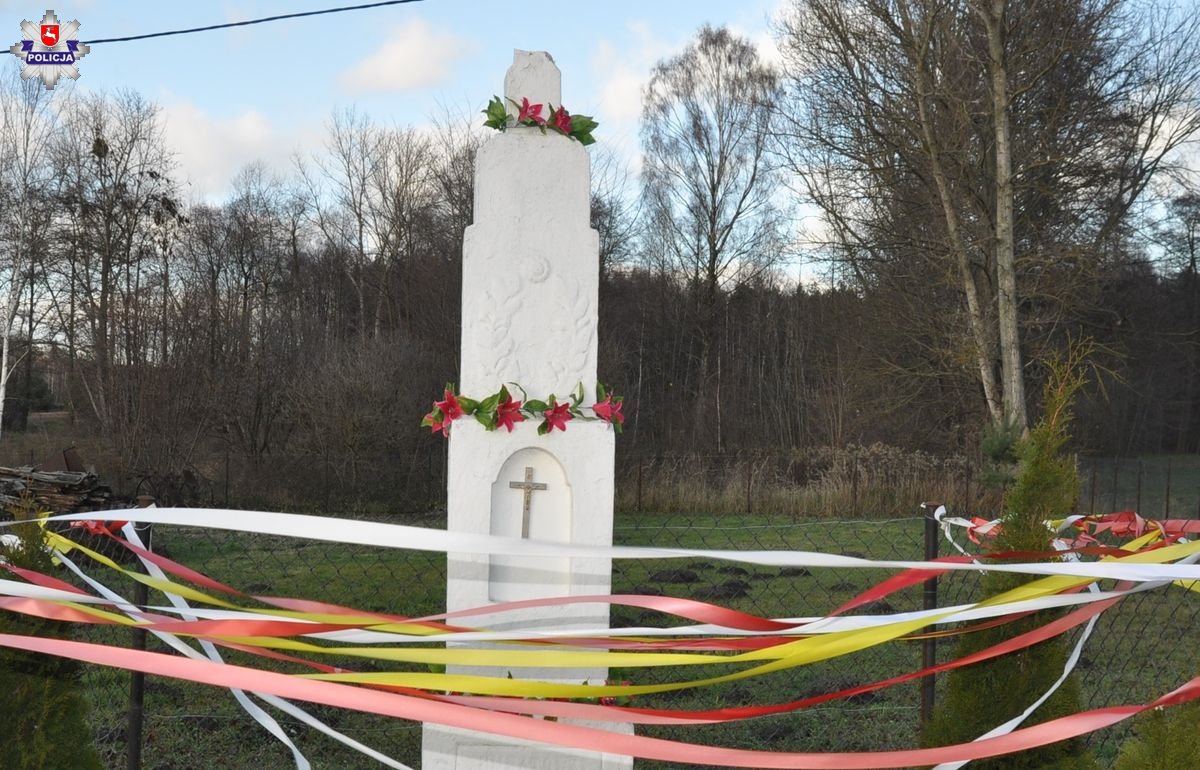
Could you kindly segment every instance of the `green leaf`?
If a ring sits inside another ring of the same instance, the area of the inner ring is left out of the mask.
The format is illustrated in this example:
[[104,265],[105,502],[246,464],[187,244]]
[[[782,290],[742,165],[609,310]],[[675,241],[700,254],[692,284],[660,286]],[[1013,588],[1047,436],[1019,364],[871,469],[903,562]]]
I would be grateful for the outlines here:
[[583,146],[587,146],[595,143],[595,140],[590,133],[583,134],[575,135],[575,137]]
[[533,399],[524,402],[524,408],[528,410],[532,413],[540,413],[545,411],[549,406],[542,400]]
[[573,404],[577,405],[582,402],[585,394],[582,382],[579,382],[577,387],[572,397]]
[[479,405],[479,402],[473,399],[460,395],[459,394],[458,400],[465,414],[470,415],[475,413]]
[[507,127],[508,119],[508,113],[502,100],[498,97],[493,97],[488,104],[487,108],[483,111],[487,118],[484,125],[502,131]]
[[477,413],[481,412],[488,413],[495,413],[502,397],[502,393],[497,393],[491,395],[479,402],[477,409]]
[[494,431],[496,428],[496,416],[495,411],[485,412],[481,410],[476,412],[474,416],[477,421],[488,431]]
[[548,420],[543,420],[539,425],[536,433],[540,436],[548,433],[550,429],[550,425]]
[[598,382],[596,386],[596,401],[601,402],[605,400],[607,393],[605,386],[601,383]]
[[599,124],[589,116],[579,115],[572,116],[571,133],[578,137],[582,135],[590,134]]

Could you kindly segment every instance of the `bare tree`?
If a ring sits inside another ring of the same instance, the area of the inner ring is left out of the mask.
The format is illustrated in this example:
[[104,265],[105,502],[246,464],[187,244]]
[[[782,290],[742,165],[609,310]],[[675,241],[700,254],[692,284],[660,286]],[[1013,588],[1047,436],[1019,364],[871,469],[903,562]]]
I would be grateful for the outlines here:
[[774,162],[769,152],[771,110],[778,94],[775,74],[759,60],[753,45],[725,29],[705,26],[683,52],[656,64],[645,92],[642,125],[644,210],[648,221],[646,249],[650,260],[689,285],[695,299],[691,327],[697,344],[695,394],[697,425],[714,425],[716,448],[721,446],[720,362],[716,343],[722,327],[722,291],[762,273],[779,260],[782,253],[782,218],[775,205]]
[[369,210],[372,231],[376,240],[379,263],[375,272],[378,289],[373,322],[373,332],[377,337],[382,331],[386,319],[392,328],[411,312],[410,307],[418,298],[407,296],[393,297],[394,276],[399,266],[416,258],[421,238],[420,229],[428,219],[428,213],[436,204],[436,192],[433,182],[434,151],[432,139],[413,128],[396,128],[381,133],[378,150],[382,158],[370,180],[373,204]]
[[373,235],[370,230],[370,211],[373,207],[371,182],[380,161],[378,154],[379,129],[360,113],[346,111],[336,113],[331,120],[325,154],[313,158],[312,167],[297,158],[297,167],[307,192],[307,209],[329,252],[344,263],[344,272],[354,289],[357,305],[355,324],[361,341],[368,338],[368,270],[376,256]]
[[599,238],[599,250],[600,274],[603,278],[612,271],[630,263],[635,257],[640,236],[641,218],[637,200],[633,195],[630,169],[619,158],[610,152],[593,149],[592,154],[590,212],[592,227],[597,230]]
[[172,179],[173,159],[165,146],[158,109],[136,94],[124,91],[112,97],[70,93],[53,143],[56,199],[60,214],[56,222],[56,247],[61,259],[55,270],[60,285],[54,296],[69,354],[91,411],[107,435],[117,435],[134,447],[139,438],[129,425],[139,412],[138,379],[163,349],[161,339],[152,332],[153,315],[160,306],[164,271],[182,215]]
[[1200,40],[1195,19],[1153,6],[1115,0],[1065,0],[1053,3],[1006,0],[797,0],[779,30],[789,72],[781,146],[809,198],[823,210],[833,236],[832,250],[850,265],[858,283],[883,282],[905,260],[926,265],[928,286],[956,286],[962,300],[966,344],[960,360],[971,360],[992,424],[1027,429],[1023,333],[1035,328],[1044,340],[1083,302],[1096,263],[1128,224],[1131,211],[1154,177],[1168,170],[1178,149],[1200,126],[1195,84]]
[[417,231],[426,218],[425,213],[436,205],[434,145],[429,136],[410,128],[384,129],[356,112],[338,112],[331,121],[326,152],[314,160],[315,171],[300,163],[300,171],[308,191],[308,210],[329,251],[346,259],[346,276],[353,285],[358,304],[357,326],[361,340],[380,333],[385,320],[395,321],[408,310],[403,307],[397,310],[392,292],[394,270],[400,261],[411,258],[417,247]]
[[1157,237],[1162,250],[1161,266],[1167,270],[1166,285],[1174,296],[1173,308],[1175,312],[1175,322],[1166,324],[1167,329],[1155,328],[1160,344],[1171,346],[1171,354],[1166,365],[1155,368],[1155,379],[1162,381],[1162,387],[1173,389],[1172,397],[1162,407],[1169,416],[1167,428],[1175,433],[1170,449],[1181,452],[1194,451],[1200,443],[1200,195],[1189,192],[1173,198],[1166,208],[1166,217],[1157,226]]
[[49,138],[53,129],[53,118],[50,112],[50,96],[38,81],[21,81],[14,68],[6,68],[0,79],[0,192],[0,203],[0,274],[4,283],[0,293],[0,427],[2,427],[9,380],[20,360],[12,361],[11,340],[17,332],[18,319],[24,315],[29,343],[23,356],[31,357],[36,319],[40,312],[34,299],[30,299],[22,311],[22,300],[35,291],[34,273],[44,253],[50,218],[49,182],[51,169],[48,152]]

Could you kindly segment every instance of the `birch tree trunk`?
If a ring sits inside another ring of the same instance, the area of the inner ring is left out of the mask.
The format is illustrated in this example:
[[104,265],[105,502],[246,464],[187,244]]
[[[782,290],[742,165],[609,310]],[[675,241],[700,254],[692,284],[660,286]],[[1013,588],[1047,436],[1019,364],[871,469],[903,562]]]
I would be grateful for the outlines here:
[[1018,324],[1014,239],[1012,156],[1010,132],[1010,101],[1005,49],[1006,43],[1005,19],[1007,0],[992,0],[981,4],[979,11],[984,23],[988,44],[995,145],[995,218],[993,247],[997,284],[997,313],[1005,423],[1024,434],[1028,431],[1022,361]]
[[964,292],[976,363],[990,418],[995,425],[1006,420],[1006,399],[1002,401],[1002,385],[997,380],[995,364],[996,338],[986,287],[987,275],[983,275],[984,291],[980,287],[962,232],[959,217],[941,157],[941,148],[930,112],[930,100],[933,90],[928,58],[935,20],[932,15],[925,15],[921,29],[916,29],[913,16],[907,2],[900,2],[897,7],[912,44],[911,56],[922,144],[928,157],[930,168],[945,223],[949,250],[953,256]]
[[8,361],[10,356],[10,335],[14,313],[12,305],[6,305],[1,309],[0,323],[4,324],[0,331],[3,338],[0,342],[0,435],[2,435],[3,427],[3,419],[5,408],[7,385],[10,373]]

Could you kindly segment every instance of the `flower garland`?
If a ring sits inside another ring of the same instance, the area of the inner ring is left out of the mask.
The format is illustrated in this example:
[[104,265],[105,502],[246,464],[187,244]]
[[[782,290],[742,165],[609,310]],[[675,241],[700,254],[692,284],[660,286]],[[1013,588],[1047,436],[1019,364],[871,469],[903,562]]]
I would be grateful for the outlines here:
[[[512,125],[534,126],[539,127],[544,134],[548,127],[579,141],[582,145],[587,146],[595,142],[591,132],[599,125],[592,117],[578,114],[572,116],[561,104],[556,110],[553,105],[531,104],[527,97],[522,97],[520,105],[514,100],[508,99],[519,111],[515,118],[509,115],[503,99],[494,96],[483,113],[487,116],[484,126],[503,131]],[[548,106],[549,117],[542,117],[543,106]]]
[[513,385],[521,392],[522,400],[515,400],[505,384],[499,391],[480,400],[472,399],[455,392],[453,384],[446,384],[443,401],[434,401],[432,411],[423,418],[421,427],[431,427],[431,432],[448,436],[452,422],[461,417],[472,416],[490,432],[502,426],[511,432],[515,424],[530,419],[541,419],[537,435],[546,435],[554,430],[565,431],[570,420],[579,419],[587,421],[598,420],[610,423],[617,434],[622,433],[625,416],[622,412],[623,398],[609,393],[602,384],[596,384],[596,402],[590,406],[581,406],[585,392],[581,383],[569,399],[560,401],[553,393],[545,400],[529,399],[520,385]]

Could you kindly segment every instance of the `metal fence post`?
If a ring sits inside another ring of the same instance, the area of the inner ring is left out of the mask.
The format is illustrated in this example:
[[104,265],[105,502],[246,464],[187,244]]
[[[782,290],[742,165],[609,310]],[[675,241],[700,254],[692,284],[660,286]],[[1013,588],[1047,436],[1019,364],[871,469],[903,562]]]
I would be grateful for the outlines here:
[[[938,523],[934,516],[941,504],[936,502],[924,502],[921,506],[924,510],[924,560],[931,561],[938,558],[939,542],[938,536],[939,530]],[[932,717],[934,708],[936,679],[934,674],[929,674],[922,678],[920,717],[922,725],[928,724]],[[925,580],[923,592],[923,608],[927,610],[936,609],[938,604],[938,579],[936,575]],[[936,638],[928,637],[922,640],[922,669],[928,669],[936,665]]]
[[[126,739],[128,770],[141,770],[143,733],[145,681],[145,673],[131,671],[129,702],[127,712]],[[134,602],[139,608],[148,604],[148,589],[144,583],[136,582],[133,590]],[[131,649],[143,651],[146,649],[146,631],[136,627],[132,632]],[[153,497],[143,495],[138,497],[136,503],[138,508],[145,508],[154,503]],[[145,535],[145,547],[152,549],[152,529],[148,528]]]

